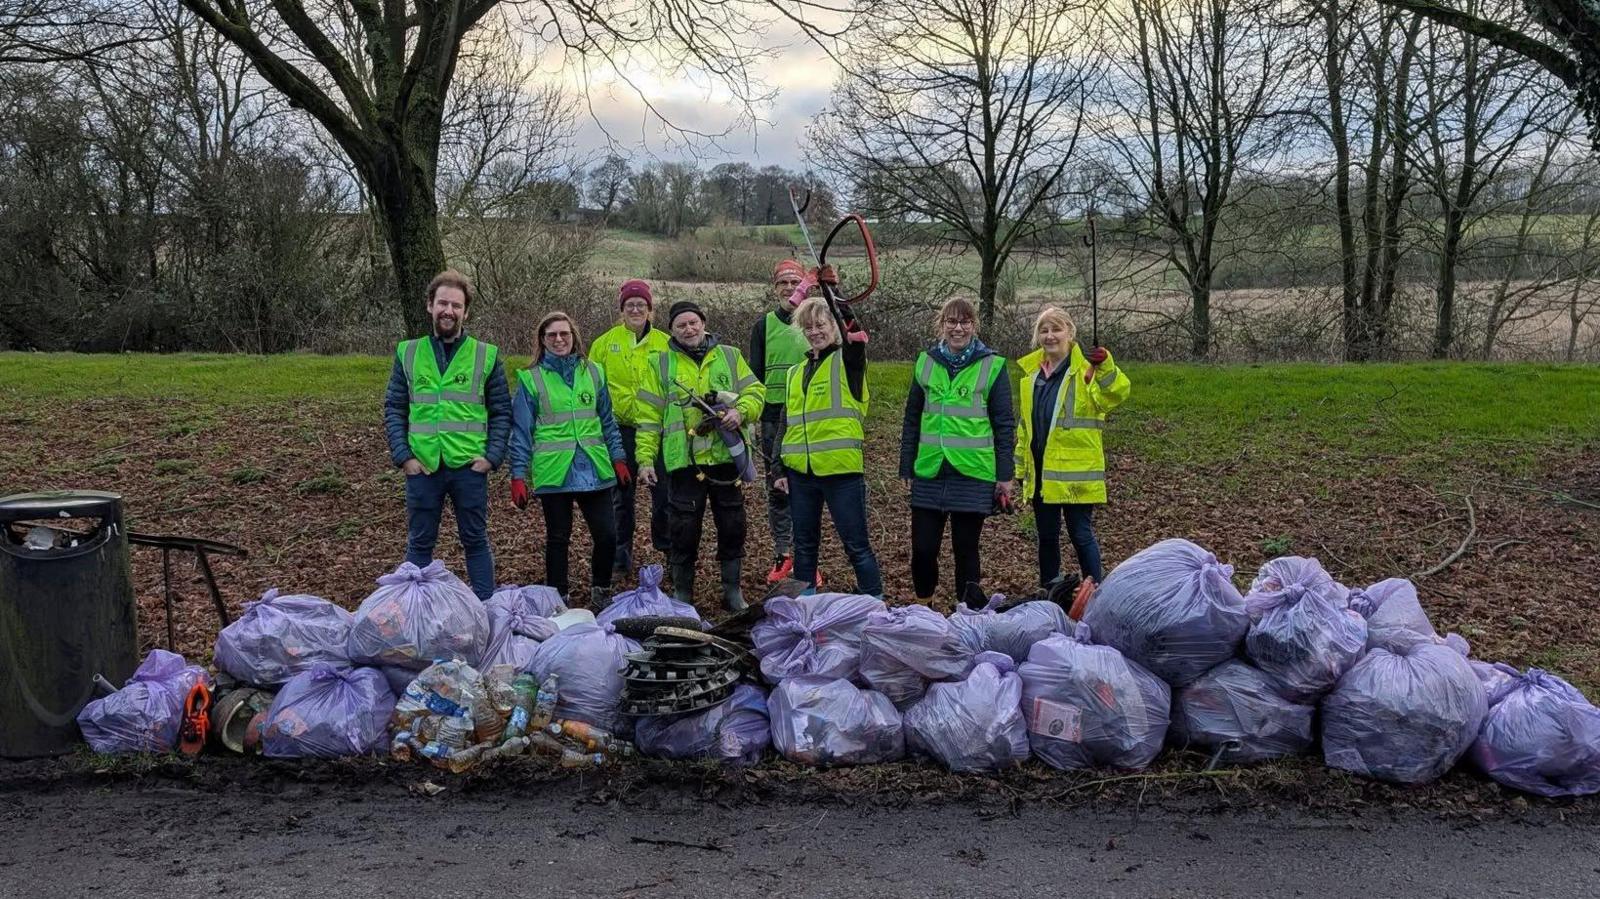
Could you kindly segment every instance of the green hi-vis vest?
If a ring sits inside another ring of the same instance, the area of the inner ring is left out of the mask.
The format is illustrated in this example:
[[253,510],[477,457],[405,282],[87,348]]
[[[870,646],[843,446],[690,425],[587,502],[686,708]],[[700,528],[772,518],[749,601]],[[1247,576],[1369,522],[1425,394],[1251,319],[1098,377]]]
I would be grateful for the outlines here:
[[782,321],[774,310],[765,315],[765,376],[764,381],[769,403],[782,402],[787,382],[787,376],[792,367],[803,362],[809,346],[800,330]]
[[486,401],[486,381],[497,357],[496,346],[465,337],[446,370],[441,374],[429,337],[403,341],[396,349],[409,386],[409,411],[408,444],[413,454],[427,472],[435,472],[441,465],[454,468],[466,466],[487,452],[488,412]]
[[804,363],[791,368],[786,387],[786,423],[781,446],[782,461],[787,468],[820,476],[863,472],[864,417],[869,403],[864,382],[862,399],[857,400],[849,390],[840,351],[835,351],[815,372],[809,384],[804,384]]
[[599,391],[606,389],[604,376],[595,364],[586,360],[575,368],[573,384],[569,386],[560,375],[545,368],[525,369],[518,372],[519,381],[538,404],[532,437],[532,480],[535,488],[558,487],[565,483],[577,450],[582,449],[593,464],[598,480],[604,482],[609,476],[611,465],[598,410]]
[[996,450],[987,399],[998,378],[1004,374],[1005,358],[992,354],[964,368],[952,378],[948,370],[925,352],[918,356],[915,368],[916,383],[924,390],[926,398],[920,421],[920,436],[914,468],[917,478],[936,478],[946,460],[958,472],[968,477],[993,482],[996,478]]
[[[698,368],[691,359],[672,349],[659,353],[653,361],[662,390],[667,397],[678,397],[692,391],[696,397],[714,391],[741,393],[757,383],[752,373],[739,377],[740,358],[738,350],[724,343],[707,352]],[[659,403],[662,409],[660,456],[667,471],[676,471],[693,465],[704,466],[734,462],[733,457],[716,428],[702,434],[694,432],[704,416],[698,409],[670,400],[651,400],[641,391],[641,400]],[[744,441],[748,447],[749,440],[746,432]]]

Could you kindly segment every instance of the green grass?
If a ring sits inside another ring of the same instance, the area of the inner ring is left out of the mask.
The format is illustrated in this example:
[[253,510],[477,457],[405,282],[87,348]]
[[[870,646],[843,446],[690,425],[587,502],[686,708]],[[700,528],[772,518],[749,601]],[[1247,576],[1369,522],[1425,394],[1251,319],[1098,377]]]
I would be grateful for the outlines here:
[[[1600,438],[1600,368],[1558,365],[1445,363],[1346,365],[1303,364],[1218,366],[1124,363],[1135,387],[1108,434],[1110,445],[1160,462],[1201,465],[1233,460],[1271,466],[1315,452],[1330,460],[1357,459],[1368,465],[1401,465],[1425,474],[1434,460],[1469,456],[1507,470],[1523,470],[1547,450],[1583,446]],[[392,361],[387,357],[25,354],[5,353],[0,354],[0,403],[15,406],[91,397],[242,406],[322,401],[351,416],[376,419]],[[880,438],[896,435],[911,373],[908,363],[877,363],[872,366],[873,433]],[[308,493],[343,487],[315,480],[299,487]],[[526,365],[526,358],[510,357],[508,366]]]

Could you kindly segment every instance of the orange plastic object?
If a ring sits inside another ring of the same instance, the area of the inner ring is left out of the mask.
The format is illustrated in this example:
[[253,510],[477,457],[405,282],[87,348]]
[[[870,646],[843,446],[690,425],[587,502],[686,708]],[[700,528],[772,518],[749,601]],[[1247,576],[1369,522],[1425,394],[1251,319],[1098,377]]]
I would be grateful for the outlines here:
[[211,693],[203,679],[192,687],[185,700],[183,721],[180,730],[179,749],[183,754],[193,756],[201,752],[204,747],[209,727],[209,711],[211,704]]

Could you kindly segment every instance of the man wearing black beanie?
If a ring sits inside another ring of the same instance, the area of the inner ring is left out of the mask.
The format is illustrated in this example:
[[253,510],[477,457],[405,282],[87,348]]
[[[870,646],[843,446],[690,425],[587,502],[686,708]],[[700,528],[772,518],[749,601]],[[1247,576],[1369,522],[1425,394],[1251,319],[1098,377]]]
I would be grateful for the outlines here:
[[[749,423],[756,421],[762,410],[766,388],[752,372],[739,350],[707,333],[705,314],[698,304],[683,299],[669,307],[668,329],[671,335],[667,349],[653,356],[640,382],[637,450],[641,481],[648,486],[656,483],[655,460],[662,459],[668,478],[671,575],[676,599],[692,604],[695,572],[705,510],[710,505],[715,528],[724,608],[734,612],[745,607],[740,583],[746,531],[746,521],[739,469],[734,456],[717,429],[739,433],[747,452],[750,445]],[[730,407],[713,419],[688,402],[689,398],[716,394]]]

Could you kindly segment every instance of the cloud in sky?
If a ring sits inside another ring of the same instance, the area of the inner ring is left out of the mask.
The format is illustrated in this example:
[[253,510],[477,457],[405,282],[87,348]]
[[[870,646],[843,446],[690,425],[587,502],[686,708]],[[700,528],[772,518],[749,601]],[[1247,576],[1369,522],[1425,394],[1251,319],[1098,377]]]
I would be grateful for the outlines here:
[[[710,77],[695,72],[682,77],[631,67],[626,80],[608,67],[592,67],[586,72],[569,64],[556,77],[583,100],[573,148],[584,156],[601,156],[612,149],[633,159],[694,160],[706,168],[722,162],[744,161],[759,166],[774,164],[793,168],[803,166],[802,133],[813,117],[825,107],[839,67],[792,26],[774,23],[765,42],[772,53],[753,67],[753,74],[768,88],[776,92],[771,101],[756,108],[753,124],[729,90]],[[660,117],[691,135],[687,137],[660,122]]]

